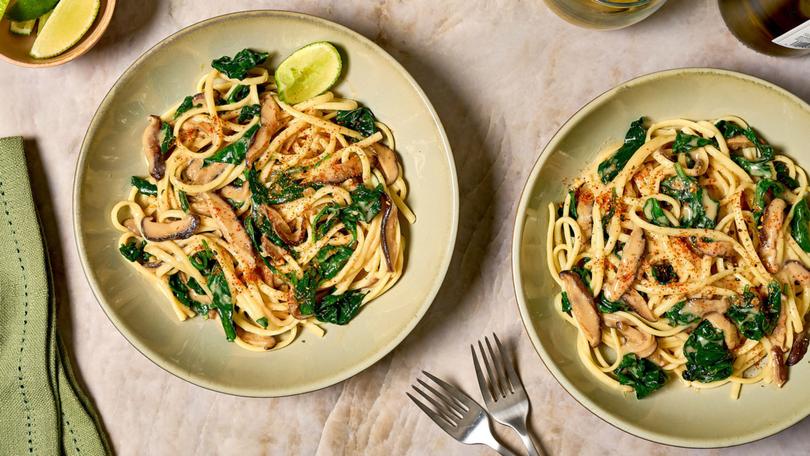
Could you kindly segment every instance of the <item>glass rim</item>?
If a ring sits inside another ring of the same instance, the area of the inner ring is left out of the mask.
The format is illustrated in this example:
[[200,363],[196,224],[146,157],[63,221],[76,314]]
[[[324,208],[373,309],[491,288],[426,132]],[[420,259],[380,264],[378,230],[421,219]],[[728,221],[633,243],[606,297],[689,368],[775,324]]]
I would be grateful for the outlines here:
[[645,4],[650,3],[651,0],[639,0],[630,2],[626,1],[597,0],[594,0],[598,3],[606,6],[617,7],[629,7],[640,6]]

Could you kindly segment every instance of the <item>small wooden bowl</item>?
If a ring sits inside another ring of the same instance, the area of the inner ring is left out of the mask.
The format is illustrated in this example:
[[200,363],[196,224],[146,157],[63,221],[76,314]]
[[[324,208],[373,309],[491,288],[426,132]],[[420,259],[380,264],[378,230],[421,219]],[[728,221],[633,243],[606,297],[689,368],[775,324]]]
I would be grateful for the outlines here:
[[13,35],[9,30],[9,21],[4,18],[0,20],[0,59],[19,66],[35,68],[57,66],[68,62],[82,55],[88,51],[98,42],[110,23],[116,4],[116,0],[101,0],[98,14],[94,22],[84,36],[71,48],[59,55],[45,59],[36,59],[30,56],[29,52],[36,37],[35,32],[28,36]]

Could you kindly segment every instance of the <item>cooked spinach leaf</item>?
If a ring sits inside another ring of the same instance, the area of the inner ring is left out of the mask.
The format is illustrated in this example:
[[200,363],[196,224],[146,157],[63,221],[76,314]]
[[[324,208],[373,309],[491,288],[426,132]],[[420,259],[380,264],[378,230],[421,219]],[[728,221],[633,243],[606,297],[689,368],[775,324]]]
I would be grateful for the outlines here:
[[221,322],[226,335],[226,339],[230,342],[234,341],[236,337],[236,332],[233,320],[233,314],[234,308],[231,294],[224,273],[218,266],[207,277],[207,284],[212,296],[212,305],[217,311],[220,317]]
[[256,320],[256,322],[257,324],[266,329],[268,326],[268,320],[266,317],[262,317]]
[[340,208],[337,204],[330,203],[321,208],[321,209],[314,218],[313,226],[315,227],[316,239],[319,239],[326,235],[339,220]]
[[684,344],[684,354],[687,360],[686,369],[682,374],[684,379],[688,381],[696,381],[704,383],[708,383],[728,378],[732,372],[733,357],[725,343],[723,331],[713,326],[708,320],[703,320],[690,335]]
[[229,95],[226,100],[227,104],[235,103],[242,100],[249,95],[250,91],[249,86],[242,85],[238,85],[232,89]]
[[562,292],[561,301],[561,307],[562,311],[571,314],[572,308],[572,306],[566,292],[564,291]]
[[193,108],[197,108],[203,106],[200,104],[193,104],[193,96],[186,96],[178,107],[175,111],[173,118],[176,119],[184,113]]
[[741,135],[745,137],[757,148],[759,155],[758,159],[749,160],[740,155],[733,155],[731,158],[751,176],[772,178],[771,169],[768,163],[773,159],[774,153],[772,146],[763,143],[759,138],[752,128],[743,128],[734,123],[725,121],[719,121],[716,125],[726,139]]
[[211,65],[215,69],[226,75],[229,79],[243,79],[247,74],[248,70],[264,62],[268,58],[268,53],[253,51],[249,49],[243,49],[232,58],[228,56],[224,56],[214,60]]
[[315,258],[315,262],[320,273],[322,279],[327,280],[336,276],[343,268],[353,253],[353,249],[346,246],[339,246],[327,245],[320,249]]
[[152,196],[157,195],[157,188],[156,184],[151,183],[145,179],[136,176],[132,176],[130,181],[131,185],[137,188],[138,192],[146,196]]
[[622,301],[612,301],[605,297],[604,293],[600,293],[597,300],[597,306],[598,310],[602,313],[614,313],[620,311],[628,311],[628,306]]
[[598,165],[598,173],[603,184],[606,184],[614,179],[623,168],[633,155],[644,143],[646,139],[646,131],[643,125],[643,117],[631,123],[630,127],[625,136],[623,145],[610,157]]
[[767,285],[768,294],[763,311],[765,315],[766,323],[764,327],[765,332],[768,336],[773,332],[778,322],[781,310],[781,306],[782,290],[779,282],[775,280]]
[[324,297],[318,305],[316,317],[319,321],[341,325],[345,325],[358,314],[362,301],[366,294],[358,290],[352,290],[340,295],[328,295]]
[[576,190],[569,190],[570,201],[569,204],[569,216],[575,219],[578,217],[577,208]]
[[241,123],[260,115],[260,111],[261,107],[259,104],[254,104],[252,105],[247,105],[241,108],[239,115],[237,119],[237,122]]
[[707,228],[712,229],[715,225],[714,217],[707,216],[707,206],[710,205],[716,206],[718,203],[710,198],[698,184],[697,179],[687,175],[679,163],[675,163],[674,167],[677,174],[666,179],[661,183],[661,192],[674,198],[685,204],[682,211],[680,223],[681,227],[688,228]]
[[161,154],[166,154],[170,149],[173,145],[174,141],[173,129],[171,125],[165,122],[161,122],[161,130],[160,134],[162,139],[160,145]]
[[718,129],[723,134],[724,138],[728,139],[732,137],[740,135],[744,135],[745,129],[741,127],[735,123],[722,120],[714,124]]
[[659,284],[664,285],[674,282],[678,281],[678,276],[673,267],[669,262],[664,261],[652,264],[651,271],[652,275]]
[[231,198],[226,198],[227,203],[236,211],[238,211],[245,204],[244,202],[235,200]]
[[[207,315],[209,311],[209,307],[205,304],[195,300],[190,295],[189,290],[190,286],[183,282],[179,274],[174,274],[169,277],[168,283],[171,290],[175,297],[184,305],[200,316]],[[194,283],[198,286],[200,285],[195,282]],[[194,279],[193,278],[189,280],[189,282]]]
[[178,192],[178,198],[181,208],[185,213],[189,213],[189,204],[186,192],[181,190],[179,191]]
[[210,274],[213,268],[217,263],[215,259],[215,255],[208,245],[207,241],[202,240],[203,249],[193,254],[188,258],[194,268],[201,272],[203,276]]
[[238,165],[244,161],[251,143],[254,135],[259,128],[258,123],[248,129],[239,139],[216,152],[214,155],[204,160],[204,164],[210,164],[216,162]]
[[605,215],[603,215],[601,220],[605,239],[607,239],[607,232],[610,222],[615,214],[618,203],[618,199],[615,188],[611,188],[611,195]]
[[778,182],[779,182],[789,189],[794,190],[800,186],[799,182],[795,179],[790,176],[789,172],[788,167],[784,162],[780,161],[772,161],[773,165],[776,172],[776,177]]
[[672,326],[686,326],[700,320],[700,317],[691,313],[683,311],[686,301],[681,301],[676,304],[665,313],[665,316],[669,321]]
[[638,358],[635,354],[629,353],[624,356],[618,368],[614,370],[614,373],[621,384],[631,386],[635,391],[637,399],[642,399],[663,386],[667,380],[667,376],[659,366],[645,358]]
[[744,290],[741,303],[732,305],[726,313],[727,317],[736,325],[742,335],[749,339],[755,340],[759,340],[766,335],[766,320],[765,313],[761,310],[762,305],[757,294],[752,292],[747,285]]
[[643,212],[648,221],[658,226],[667,227],[671,226],[670,222],[660,204],[658,200],[654,198],[648,198],[643,207]]
[[353,235],[356,239],[356,225],[361,221],[368,223],[380,212],[382,203],[381,199],[384,193],[381,183],[375,189],[369,189],[362,185],[350,193],[352,201],[350,204],[342,208],[339,217],[346,227]]
[[591,271],[583,267],[575,266],[570,269],[579,275],[583,283],[586,287],[591,288],[591,283],[592,275]]
[[146,245],[146,242],[141,242],[134,238],[130,238],[126,243],[119,246],[119,251],[128,261],[142,263],[148,262],[151,257],[151,255],[145,252],[144,249]]
[[810,206],[808,206],[807,200],[803,198],[795,204],[793,211],[793,217],[790,224],[791,231],[791,235],[804,252],[810,252]]
[[318,272],[317,268],[309,268],[305,270],[300,278],[294,275],[290,276],[290,280],[293,288],[293,294],[299,306],[299,312],[303,315],[310,315],[315,314],[318,304],[316,300],[316,293],[319,281]]
[[711,139],[684,133],[682,131],[678,131],[671,150],[675,153],[684,153],[713,143]]
[[370,136],[377,132],[376,120],[374,115],[370,109],[365,107],[360,107],[356,109],[348,111],[338,111],[335,120],[337,124],[353,130],[357,131],[366,137]]
[[756,224],[759,225],[761,217],[766,207],[766,196],[770,190],[774,198],[782,194],[784,190],[783,186],[778,182],[765,177],[757,183],[755,188],[753,206],[753,214]]

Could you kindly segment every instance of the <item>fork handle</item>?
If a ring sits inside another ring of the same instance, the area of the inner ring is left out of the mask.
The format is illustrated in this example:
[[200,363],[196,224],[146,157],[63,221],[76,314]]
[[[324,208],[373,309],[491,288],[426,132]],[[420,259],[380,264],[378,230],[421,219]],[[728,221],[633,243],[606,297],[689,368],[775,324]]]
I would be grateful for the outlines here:
[[503,456],[518,456],[510,450],[504,446],[490,433],[488,435],[482,436],[484,438],[476,443],[481,443],[488,446],[494,450],[498,453]]
[[542,450],[538,449],[530,433],[525,425],[521,425],[524,423],[519,423],[513,427],[520,437],[526,447],[528,451],[528,456],[544,456],[545,454]]
[[516,454],[496,441],[484,443],[490,447],[501,455],[504,456],[517,456]]

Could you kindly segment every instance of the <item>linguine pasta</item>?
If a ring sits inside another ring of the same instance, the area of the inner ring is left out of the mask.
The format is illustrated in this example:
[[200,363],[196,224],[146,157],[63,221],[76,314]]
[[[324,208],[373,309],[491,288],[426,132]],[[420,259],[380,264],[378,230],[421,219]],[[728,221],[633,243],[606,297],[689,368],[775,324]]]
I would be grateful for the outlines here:
[[581,361],[597,380],[611,387],[643,397],[662,386],[673,375],[689,387],[700,389],[731,385],[731,396],[738,397],[742,385],[760,383],[782,386],[787,379],[787,366],[798,363],[807,347],[805,315],[810,307],[810,281],[806,214],[807,173],[786,156],[777,154],[741,118],[731,116],[710,121],[664,120],[645,128],[641,119],[633,123],[623,143],[607,147],[573,183],[563,202],[547,206],[550,219],[547,236],[548,269],[563,290],[553,299],[560,317],[578,329],[577,352]]
[[354,100],[339,98],[329,91],[292,106],[279,99],[272,75],[264,67],[254,66],[239,80],[214,69],[201,77],[195,86],[195,93],[158,116],[151,116],[142,141],[150,177],[133,179],[133,188],[111,211],[111,223],[120,232],[119,247],[135,269],[161,291],[180,321],[197,316],[220,321],[227,339],[250,351],[276,350],[291,343],[302,327],[322,336],[322,323],[346,324],[366,304],[393,286],[403,272],[405,239],[400,229],[400,215],[413,224],[415,217],[406,204],[407,189],[390,130]]

